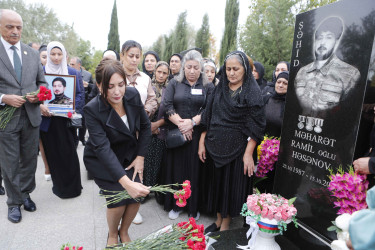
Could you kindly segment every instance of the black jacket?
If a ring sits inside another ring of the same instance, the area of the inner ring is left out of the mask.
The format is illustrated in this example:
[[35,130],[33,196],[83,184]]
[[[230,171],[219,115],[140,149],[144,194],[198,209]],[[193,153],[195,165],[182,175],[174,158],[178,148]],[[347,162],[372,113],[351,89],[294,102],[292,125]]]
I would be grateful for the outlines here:
[[125,168],[138,156],[146,156],[151,137],[150,121],[145,111],[138,92],[135,88],[126,88],[125,95],[123,101],[129,124],[129,130],[121,118],[111,106],[104,101],[100,95],[97,96],[84,107],[86,125],[90,135],[84,151],[84,162],[87,170],[96,178],[109,181],[116,182],[126,174]]

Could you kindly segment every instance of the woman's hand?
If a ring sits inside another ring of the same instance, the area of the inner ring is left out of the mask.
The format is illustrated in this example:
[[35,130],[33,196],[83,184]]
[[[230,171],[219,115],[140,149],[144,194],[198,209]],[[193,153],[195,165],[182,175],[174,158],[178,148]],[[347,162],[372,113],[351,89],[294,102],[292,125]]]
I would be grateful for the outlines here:
[[42,116],[51,117],[52,115],[49,111],[48,107],[46,105],[42,104],[41,103],[40,108]]
[[191,130],[185,133],[183,133],[183,135],[186,141],[191,141],[192,139],[192,135],[193,131]]
[[248,175],[250,178],[253,174],[255,169],[254,162],[252,155],[253,154],[247,154],[245,153],[243,157],[244,167],[244,175]]
[[134,173],[132,179],[133,182],[135,178],[138,173],[141,182],[143,183],[143,177],[144,161],[144,157],[140,156],[137,156],[135,159],[125,170],[128,170],[134,167]]
[[159,127],[157,123],[158,122],[151,122],[151,130],[152,134],[159,134]]
[[193,127],[191,119],[180,119],[178,125],[178,127],[182,134],[184,134],[193,129]]
[[204,163],[206,159],[206,151],[204,143],[204,140],[202,144],[201,140],[199,143],[199,147],[198,151],[199,159]]
[[129,194],[132,198],[144,197],[148,195],[150,193],[149,189],[151,188],[149,187],[147,187],[140,183],[131,181],[125,174],[119,181],[119,182],[123,187]]

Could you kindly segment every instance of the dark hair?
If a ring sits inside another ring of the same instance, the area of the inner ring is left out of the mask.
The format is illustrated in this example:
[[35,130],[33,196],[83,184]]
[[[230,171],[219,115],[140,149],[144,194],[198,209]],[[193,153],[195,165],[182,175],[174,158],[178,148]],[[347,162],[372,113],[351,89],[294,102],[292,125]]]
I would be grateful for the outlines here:
[[57,81],[59,81],[64,85],[62,86],[66,87],[66,82],[64,78],[60,77],[56,77],[52,82],[52,87],[53,85],[53,83]]
[[119,61],[111,59],[106,58],[102,60],[101,61],[95,70],[96,80],[97,84],[101,85],[102,91],[102,96],[107,102],[107,95],[109,87],[109,83],[112,76],[116,73],[119,74],[126,82],[126,77],[125,72],[122,65]]
[[335,34],[336,40],[340,38],[343,32],[343,24],[342,20],[338,17],[332,16],[334,17],[330,17],[321,22],[317,29],[315,33],[315,38],[316,38],[321,34],[319,33],[329,31]]
[[44,45],[41,45],[39,49],[39,53],[44,52],[42,51],[47,51],[47,45],[43,44]]
[[142,49],[141,45],[137,42],[133,40],[129,40],[125,42],[122,46],[121,52],[124,56],[126,51],[127,52],[130,49],[134,47],[138,48],[142,54]]

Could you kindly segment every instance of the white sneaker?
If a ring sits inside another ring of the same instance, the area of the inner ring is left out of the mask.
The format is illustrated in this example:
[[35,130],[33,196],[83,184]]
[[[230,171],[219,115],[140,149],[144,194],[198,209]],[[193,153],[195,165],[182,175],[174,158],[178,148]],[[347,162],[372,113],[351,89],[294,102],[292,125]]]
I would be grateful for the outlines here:
[[46,181],[50,181],[51,179],[51,175],[49,174],[45,174],[45,179]]
[[[193,218],[197,221],[198,221],[200,217],[200,215],[199,210],[196,215],[197,216]],[[189,215],[189,217],[194,217],[191,215]]]
[[135,217],[132,222],[132,223],[137,224],[141,224],[143,221],[143,219],[140,213],[138,211]]
[[169,213],[169,219],[173,220],[177,219],[182,211],[175,211],[172,209]]

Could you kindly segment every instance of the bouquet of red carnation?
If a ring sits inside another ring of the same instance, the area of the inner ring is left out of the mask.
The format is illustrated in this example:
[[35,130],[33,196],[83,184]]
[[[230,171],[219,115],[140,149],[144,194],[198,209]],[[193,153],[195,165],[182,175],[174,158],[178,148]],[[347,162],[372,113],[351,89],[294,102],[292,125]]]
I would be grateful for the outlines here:
[[[14,113],[15,112],[17,108],[12,106],[7,105],[1,110],[0,111],[0,129],[4,129],[12,118]],[[50,100],[52,97],[51,90],[46,88],[45,86],[40,86],[40,87],[37,91],[26,94],[29,95],[37,95],[37,96],[40,102],[41,101]],[[26,100],[26,95],[25,95],[21,97],[24,97],[22,98]]]
[[82,246],[78,247],[80,246],[72,246],[68,243],[66,244],[64,244],[61,248],[61,250],[83,250],[83,247]]
[[[183,207],[186,206],[187,202],[186,200],[191,196],[191,189],[190,182],[189,180],[185,180],[182,184],[176,184],[160,185],[156,185],[150,188],[150,191],[163,193],[163,194],[167,193],[171,193],[173,194],[175,199],[176,199],[176,203],[179,207]],[[107,198],[109,198],[110,201],[107,202],[106,205],[116,203],[122,200],[132,198],[128,193],[126,190],[120,191],[112,191],[102,190],[107,193],[112,193],[110,194],[101,194],[100,196]],[[172,188],[176,186],[180,186],[184,187],[180,190],[176,190]],[[137,198],[133,198],[134,200],[139,201],[139,199]]]
[[204,235],[204,225],[197,225],[194,218],[189,218],[189,221],[167,226],[162,229],[147,236],[140,238],[128,243],[124,243],[113,246],[111,246],[111,249],[158,249],[179,250],[183,249],[202,250],[206,249],[206,239]]

